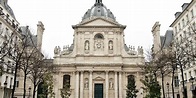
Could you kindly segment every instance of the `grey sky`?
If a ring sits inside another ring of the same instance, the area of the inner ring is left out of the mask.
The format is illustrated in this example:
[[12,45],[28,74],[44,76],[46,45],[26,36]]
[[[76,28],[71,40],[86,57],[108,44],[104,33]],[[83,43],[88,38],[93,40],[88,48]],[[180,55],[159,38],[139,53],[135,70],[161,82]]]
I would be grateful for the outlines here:
[[[20,25],[29,25],[32,31],[36,33],[36,25],[38,21],[42,21],[45,26],[45,30],[43,38],[43,51],[48,54],[52,57],[53,55],[53,51],[54,47],[58,45],[62,47],[64,45],[71,44],[73,40],[73,34],[74,32],[71,26],[77,24],[81,21],[82,17],[86,11],[92,7],[96,0],[9,0],[8,2],[15,14],[17,20],[19,21]],[[169,26],[173,21],[175,12],[181,11],[181,5],[186,2],[187,3],[192,0],[102,0],[106,7],[112,11],[116,18],[119,23],[128,26],[125,30],[125,41],[127,45],[142,46],[146,49],[150,48],[152,44],[152,38],[151,29],[153,25],[156,21],[160,21],[161,25],[161,34],[163,35],[169,27]]]

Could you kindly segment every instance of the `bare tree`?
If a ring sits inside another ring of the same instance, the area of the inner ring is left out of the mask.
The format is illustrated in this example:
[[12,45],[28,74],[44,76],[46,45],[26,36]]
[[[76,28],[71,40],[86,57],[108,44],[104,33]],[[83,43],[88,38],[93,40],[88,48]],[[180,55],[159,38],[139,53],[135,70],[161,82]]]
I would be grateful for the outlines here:
[[147,58],[147,62],[144,64],[146,65],[141,67],[145,74],[145,79],[141,79],[140,81],[144,84],[145,88],[144,86],[143,88],[146,92],[147,93],[145,97],[146,98],[159,98],[161,95],[161,91],[160,93],[161,87],[162,86],[160,86],[158,81],[157,80],[157,74],[159,70],[159,66],[156,65],[154,61],[154,55],[152,51],[151,49],[151,51],[147,51],[146,54]]
[[[30,77],[29,77],[31,81],[33,84],[33,98],[35,98],[35,93],[36,95],[38,85],[42,82],[43,82],[45,78],[44,77],[49,74],[50,74],[54,71],[54,67],[51,62],[52,61],[48,60],[36,57],[34,60],[34,62],[31,67],[30,72]],[[45,81],[47,81],[46,79]]]
[[[28,30],[28,25],[25,29],[25,30],[23,33],[21,29],[19,30],[21,31],[20,34],[19,34],[15,32],[15,34],[13,31],[14,36],[10,43],[7,45],[8,49],[9,50],[5,50],[8,52],[7,55],[12,61],[13,63],[14,61],[14,66],[12,65],[8,67],[15,69],[14,70],[14,82],[13,86],[12,93],[11,97],[13,98],[14,96],[15,89],[16,85],[16,80],[18,73],[18,72],[21,68],[25,69],[24,67],[25,65],[29,65],[29,60],[27,59],[30,59],[25,57],[27,57],[27,53],[29,52],[30,47],[32,47],[32,36]],[[23,93],[24,96],[26,91],[24,86],[24,95]],[[23,85],[25,86],[26,84]],[[29,57],[29,54],[28,55]]]

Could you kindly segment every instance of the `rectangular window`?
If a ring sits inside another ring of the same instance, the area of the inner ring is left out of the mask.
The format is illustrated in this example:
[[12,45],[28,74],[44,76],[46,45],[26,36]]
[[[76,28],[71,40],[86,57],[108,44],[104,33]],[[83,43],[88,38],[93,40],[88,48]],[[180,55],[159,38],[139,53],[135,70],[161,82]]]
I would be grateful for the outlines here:
[[178,24],[179,30],[181,30],[181,26],[179,22]]
[[188,27],[188,31],[190,34],[191,30],[190,27]]
[[5,83],[8,83],[8,76],[6,76]]
[[2,23],[0,21],[0,29],[2,29]]
[[12,84],[13,78],[11,78],[10,81],[10,88],[12,88]]
[[8,34],[9,30],[10,29],[6,28],[6,32],[4,33]]
[[184,80],[188,81],[187,80],[187,75],[188,74],[184,73]]
[[193,76],[192,75],[190,70],[189,73],[189,77]]
[[194,75],[196,78],[196,70],[194,70]]
[[19,81],[16,81],[16,87],[19,87]]
[[187,21],[187,25],[189,22],[189,17],[187,13],[186,17]]
[[185,27],[185,23],[184,19],[182,19],[182,23],[183,27]]
[[193,32],[196,31],[196,26],[195,21],[192,25],[192,28]]
[[175,87],[179,87],[179,81],[178,76],[175,76],[174,79],[174,85]]
[[186,39],[187,35],[186,31],[183,31],[184,36]]
[[194,12],[192,8],[191,13],[192,19],[194,16]]
[[177,33],[177,27],[175,27],[175,33]]

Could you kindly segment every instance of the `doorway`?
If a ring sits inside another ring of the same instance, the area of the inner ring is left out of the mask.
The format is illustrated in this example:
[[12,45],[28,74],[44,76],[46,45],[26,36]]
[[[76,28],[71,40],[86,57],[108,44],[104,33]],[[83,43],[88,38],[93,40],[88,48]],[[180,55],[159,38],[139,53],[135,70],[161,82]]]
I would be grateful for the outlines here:
[[103,98],[103,84],[101,83],[98,83],[94,84],[94,98]]

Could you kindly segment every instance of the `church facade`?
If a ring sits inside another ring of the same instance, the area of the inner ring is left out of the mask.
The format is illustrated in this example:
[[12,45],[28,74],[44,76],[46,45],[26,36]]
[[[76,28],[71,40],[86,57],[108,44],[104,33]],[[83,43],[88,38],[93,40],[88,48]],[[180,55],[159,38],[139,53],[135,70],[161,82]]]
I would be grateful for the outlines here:
[[124,38],[124,29],[127,27],[124,25],[122,25],[117,22],[112,12],[103,4],[101,0],[96,0],[95,4],[89,9],[87,11],[84,15],[80,23],[72,26],[74,30],[74,38],[72,46],[64,46],[62,50],[59,46],[55,46],[54,53],[54,57],[53,64],[58,68],[58,72],[54,74],[54,90],[56,98],[61,98],[61,90],[66,83],[69,83],[71,87],[71,94],[70,98],[126,98],[126,88],[128,81],[128,76],[133,76],[136,82],[137,89],[139,90],[137,98],[143,98],[142,84],[139,80],[143,78],[142,75],[142,71],[140,66],[144,65],[145,61],[144,62],[143,50],[141,46],[137,47],[131,46],[128,47],[125,43]]

